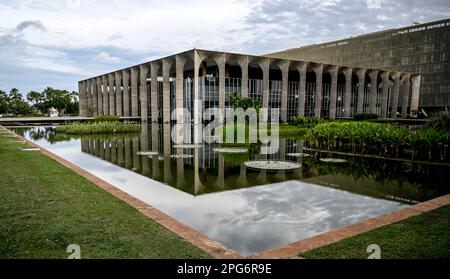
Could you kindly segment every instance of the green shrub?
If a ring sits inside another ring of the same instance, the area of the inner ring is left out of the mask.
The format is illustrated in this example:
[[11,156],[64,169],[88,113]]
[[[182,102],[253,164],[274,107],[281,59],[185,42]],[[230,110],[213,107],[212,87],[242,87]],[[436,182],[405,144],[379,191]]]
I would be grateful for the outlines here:
[[327,120],[323,118],[315,117],[296,116],[292,116],[294,117],[291,117],[291,123],[294,125],[302,126],[307,125],[316,125],[327,122]]
[[92,123],[75,123],[67,125],[61,126],[56,126],[56,131],[61,133],[81,135],[98,134],[109,134],[132,133],[139,133],[141,128],[140,124],[129,122],[130,123],[110,122],[94,122]]
[[355,121],[359,121],[374,120],[378,119],[380,117],[376,114],[370,113],[365,113],[363,114],[357,114],[353,116],[353,118]]
[[440,112],[440,113],[433,115],[427,123],[426,127],[434,129],[438,131],[446,131],[450,130],[450,113],[448,113]]
[[105,122],[118,122],[120,121],[120,117],[116,116],[97,116],[99,117],[95,117],[93,121],[94,123]]

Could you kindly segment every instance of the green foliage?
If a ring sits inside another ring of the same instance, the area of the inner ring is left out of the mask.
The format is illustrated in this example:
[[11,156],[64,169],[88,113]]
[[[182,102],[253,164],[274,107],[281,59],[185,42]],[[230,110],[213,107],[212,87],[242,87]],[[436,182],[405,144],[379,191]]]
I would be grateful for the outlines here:
[[450,131],[439,131],[428,128],[417,131],[411,131],[402,127],[398,127],[388,124],[382,124],[367,122],[329,122],[331,123],[320,124],[309,131],[306,137],[311,141],[315,141],[317,146],[331,150],[340,149],[354,153],[359,152],[362,154],[367,153],[377,154],[382,156],[398,158],[410,153],[413,160],[417,157],[431,161],[434,159],[446,160],[450,141]]
[[129,122],[130,123],[110,122],[94,122],[92,123],[77,123],[61,126],[56,126],[56,131],[61,133],[82,135],[95,134],[109,134],[132,133],[139,133],[141,128],[140,124]]
[[328,122],[327,121],[327,120],[322,118],[316,117],[295,116],[294,116],[290,119],[293,125],[303,126],[308,125],[310,125],[311,126],[320,124]]
[[426,127],[434,129],[438,131],[445,131],[450,130],[450,113],[447,113],[441,112],[437,114],[436,114],[433,116],[431,118],[427,123]]
[[109,122],[113,123],[114,122],[118,122],[120,121],[120,117],[116,116],[99,116],[94,118],[93,122]]
[[30,107],[27,102],[24,101],[22,95],[17,88],[16,88],[11,89],[11,90],[7,100],[7,104],[8,108],[7,109],[8,113],[10,113],[16,116],[23,116],[28,114],[32,111]]
[[[48,87],[42,92],[31,91],[26,95],[27,102],[17,88],[13,88],[8,96],[4,91],[0,91],[0,115],[23,116],[29,116],[46,114],[50,108],[55,108],[61,113],[74,115],[78,114],[79,108],[78,109],[77,93],[75,92],[69,93],[68,91],[55,89]],[[30,107],[29,101],[32,105]]]
[[249,108],[253,108],[257,110],[259,110],[262,106],[262,105],[261,101],[243,97],[238,93],[236,92],[229,95],[229,101],[232,107],[237,108],[241,108],[245,110]]
[[353,118],[355,121],[359,121],[374,120],[378,119],[380,117],[376,114],[370,113],[366,113],[364,114],[357,114],[353,116]]
[[78,114],[78,102],[76,99],[77,93],[75,92],[71,93],[65,90],[61,90],[50,88],[52,87],[47,87],[42,93],[41,102],[35,105],[36,108],[45,114],[51,108],[57,109],[60,113],[67,114]]

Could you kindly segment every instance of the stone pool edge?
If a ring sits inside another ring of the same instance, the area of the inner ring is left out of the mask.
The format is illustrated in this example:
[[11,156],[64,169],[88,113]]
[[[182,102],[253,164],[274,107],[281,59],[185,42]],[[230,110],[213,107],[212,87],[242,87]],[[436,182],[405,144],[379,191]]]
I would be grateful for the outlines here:
[[40,149],[41,154],[50,158],[80,175],[92,183],[138,210],[143,215],[151,219],[163,227],[182,238],[188,242],[206,252],[216,259],[235,259],[244,258],[243,256],[201,233],[178,221],[159,210],[136,198],[94,175],[44,148],[21,136],[6,127],[0,125],[3,129],[7,130],[10,134],[22,139],[32,146]]
[[384,226],[399,222],[409,218],[450,204],[450,194],[443,196],[399,210],[362,221],[315,236],[262,252],[253,256],[245,257],[214,240],[169,216],[161,211],[128,194],[109,183],[88,172],[29,140],[17,134],[6,127],[0,125],[3,129],[7,130],[11,134],[22,139],[32,146],[40,149],[42,154],[54,160],[77,173],[99,187],[135,208],[144,215],[175,234],[218,259],[303,259],[298,256],[302,253],[334,243]]

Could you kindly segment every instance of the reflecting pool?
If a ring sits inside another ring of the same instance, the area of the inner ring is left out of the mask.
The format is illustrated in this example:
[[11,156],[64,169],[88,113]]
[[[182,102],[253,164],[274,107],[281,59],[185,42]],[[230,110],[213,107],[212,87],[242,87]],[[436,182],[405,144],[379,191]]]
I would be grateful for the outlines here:
[[[120,136],[89,136],[77,137],[54,133],[53,127],[14,128],[16,132],[137,198],[245,256],[251,255],[405,207],[409,205],[428,200],[450,192],[446,182],[449,176],[450,167],[446,166],[403,163],[375,159],[347,158],[347,162],[338,164],[321,162],[319,157],[324,155],[306,152],[302,141],[289,138],[280,139],[280,151],[273,155],[260,155],[260,146],[256,144],[243,147],[249,150],[245,153],[229,153],[217,152],[221,146],[204,144],[198,147],[192,146],[177,147],[170,140],[170,125],[143,126],[141,134]],[[244,162],[255,160],[283,160],[301,164],[301,168],[290,171],[259,171],[245,167]]]

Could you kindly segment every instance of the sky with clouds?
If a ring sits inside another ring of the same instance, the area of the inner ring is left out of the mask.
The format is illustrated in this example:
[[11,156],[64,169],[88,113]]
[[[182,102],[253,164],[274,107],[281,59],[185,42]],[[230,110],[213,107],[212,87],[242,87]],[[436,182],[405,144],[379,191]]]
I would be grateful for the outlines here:
[[149,0],[48,0],[0,0],[0,90],[8,91],[13,87],[17,87],[24,93],[34,89],[40,91],[47,86],[70,90],[77,90],[77,81],[82,79],[194,48],[228,51],[258,55],[294,47],[337,39],[385,29],[409,25],[413,22],[426,22],[450,17],[450,2],[446,0],[319,0],[248,0],[238,1],[216,0],[165,1]]

